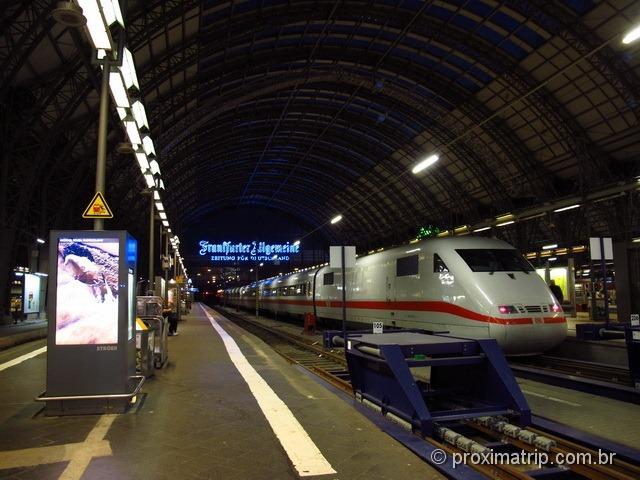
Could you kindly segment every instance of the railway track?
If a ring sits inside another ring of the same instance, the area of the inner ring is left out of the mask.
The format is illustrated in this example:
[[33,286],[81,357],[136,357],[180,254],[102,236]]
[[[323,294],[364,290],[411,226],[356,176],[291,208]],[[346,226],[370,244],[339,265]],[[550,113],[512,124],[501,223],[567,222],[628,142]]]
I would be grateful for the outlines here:
[[510,360],[510,364],[517,366],[522,365],[552,372],[575,376],[577,377],[602,381],[616,385],[627,386],[631,386],[632,384],[628,369],[623,368],[610,365],[604,365],[592,362],[548,355],[538,355],[540,356],[520,358]]
[[[612,464],[597,463],[599,452],[536,428],[528,427],[525,432],[550,440],[551,447],[546,452],[531,444],[500,432],[480,423],[471,421],[460,424],[456,431],[480,445],[504,455],[520,455],[524,452],[529,454],[529,458],[536,459],[541,455],[546,455],[550,462],[545,465],[537,464],[533,461],[522,464],[485,464],[467,465],[489,478],[504,480],[529,480],[538,478],[612,480],[636,480],[640,478],[640,466],[614,458]],[[348,394],[353,394],[344,356],[342,350],[325,350],[321,344],[285,332],[272,329],[245,316],[222,309],[219,312],[241,327],[260,338],[288,361],[307,369]],[[441,449],[451,455],[464,455],[466,451],[448,441],[444,435],[439,438],[423,438],[433,447]],[[559,460],[568,458],[595,459],[595,463],[584,462],[566,466]],[[407,427],[407,423],[400,420],[399,423]]]

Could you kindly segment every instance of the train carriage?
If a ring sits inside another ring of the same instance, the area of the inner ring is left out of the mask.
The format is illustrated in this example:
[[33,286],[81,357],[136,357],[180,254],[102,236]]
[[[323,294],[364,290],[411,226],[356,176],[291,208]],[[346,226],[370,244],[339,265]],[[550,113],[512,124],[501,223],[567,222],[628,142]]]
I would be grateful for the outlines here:
[[[358,258],[355,267],[347,271],[346,278],[348,319],[351,324],[370,324],[374,321],[382,321],[385,325],[404,328],[421,328],[471,338],[495,338],[509,356],[541,353],[560,343],[566,335],[566,319],[559,304],[530,264],[509,244],[500,240],[465,236],[432,239]],[[261,309],[272,313],[300,316],[311,311],[322,319],[342,319],[341,270],[323,266],[258,282],[258,299]],[[235,289],[229,293],[232,303],[254,309],[256,285],[251,286]]]

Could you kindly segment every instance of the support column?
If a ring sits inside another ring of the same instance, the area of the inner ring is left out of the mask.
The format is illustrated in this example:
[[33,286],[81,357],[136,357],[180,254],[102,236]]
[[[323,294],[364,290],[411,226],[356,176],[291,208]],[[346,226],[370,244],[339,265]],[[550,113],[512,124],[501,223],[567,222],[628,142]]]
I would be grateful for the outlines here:
[[[109,81],[110,65],[108,55],[103,58],[103,72],[101,88],[99,121],[98,132],[98,146],[96,168],[96,174],[95,191],[100,192],[104,195],[105,187],[106,165],[107,134],[109,105]],[[96,218],[94,221],[94,230],[104,230],[104,220]]]
[[167,292],[168,288],[169,264],[168,266],[169,258],[169,234],[168,230],[165,230],[164,257],[165,255],[164,261],[167,262],[166,268],[163,268],[164,272],[165,288],[163,292],[165,304],[168,298]]
[[149,286],[148,291],[154,291],[154,237],[155,225],[154,227],[155,219],[155,209],[153,191],[151,191],[150,198],[150,206],[149,229],[149,270],[148,274],[149,282]]
[[567,299],[571,305],[574,310],[576,305],[575,290],[575,259],[572,257],[568,257],[567,262]]
[[627,242],[617,242],[613,244],[614,258],[615,283],[616,299],[616,303],[617,317],[619,322],[626,322],[630,321],[630,314],[639,312],[632,312],[631,301],[631,287],[629,267],[629,251]]

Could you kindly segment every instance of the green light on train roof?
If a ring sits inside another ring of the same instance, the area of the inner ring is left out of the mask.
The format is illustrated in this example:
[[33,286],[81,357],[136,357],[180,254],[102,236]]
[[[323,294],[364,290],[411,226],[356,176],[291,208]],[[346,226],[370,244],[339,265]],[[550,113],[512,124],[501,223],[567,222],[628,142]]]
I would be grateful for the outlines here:
[[441,232],[441,230],[439,227],[435,227],[431,225],[427,225],[429,226],[424,226],[420,228],[416,238],[420,239],[427,238],[435,236]]

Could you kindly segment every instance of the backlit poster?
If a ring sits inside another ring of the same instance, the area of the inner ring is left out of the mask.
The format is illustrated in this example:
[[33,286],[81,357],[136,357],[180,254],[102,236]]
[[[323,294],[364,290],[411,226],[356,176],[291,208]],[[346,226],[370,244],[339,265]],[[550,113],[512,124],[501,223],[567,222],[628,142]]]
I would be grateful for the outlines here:
[[128,323],[128,340],[131,340],[133,337],[133,326],[135,322],[134,314],[135,310],[136,301],[136,297],[134,293],[135,285],[136,285],[134,275],[132,269],[128,269],[128,315],[127,319]]
[[24,274],[23,314],[33,313],[39,313],[40,307],[40,277],[33,274]]
[[115,238],[76,238],[72,239],[60,238],[57,248],[57,287],[56,310],[56,345],[113,344],[118,343],[118,296],[119,240]]

